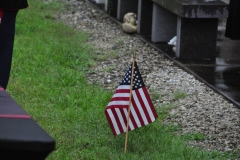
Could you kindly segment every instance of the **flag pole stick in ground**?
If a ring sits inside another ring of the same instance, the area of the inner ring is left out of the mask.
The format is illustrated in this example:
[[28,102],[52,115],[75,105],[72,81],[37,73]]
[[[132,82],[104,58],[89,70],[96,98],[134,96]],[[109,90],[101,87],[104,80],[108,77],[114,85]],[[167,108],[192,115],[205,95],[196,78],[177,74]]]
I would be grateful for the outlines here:
[[129,122],[130,116],[131,104],[132,90],[132,86],[134,74],[134,69],[135,55],[135,51],[134,51],[132,63],[132,67],[131,78],[130,93],[129,101],[128,112],[127,124],[126,129],[125,144],[124,154],[125,153],[126,153],[127,148],[128,134]]

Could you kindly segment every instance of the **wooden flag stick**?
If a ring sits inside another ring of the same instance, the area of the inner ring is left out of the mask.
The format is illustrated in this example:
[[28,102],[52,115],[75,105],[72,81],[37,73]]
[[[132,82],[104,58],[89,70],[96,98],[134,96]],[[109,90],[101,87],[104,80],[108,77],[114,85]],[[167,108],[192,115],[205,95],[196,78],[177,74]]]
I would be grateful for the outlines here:
[[130,93],[129,101],[128,112],[127,123],[126,130],[125,145],[124,153],[126,153],[127,147],[128,135],[129,121],[130,117],[131,103],[132,91],[132,87],[134,75],[134,70],[135,56],[135,52],[134,50],[133,58],[132,67],[131,78]]

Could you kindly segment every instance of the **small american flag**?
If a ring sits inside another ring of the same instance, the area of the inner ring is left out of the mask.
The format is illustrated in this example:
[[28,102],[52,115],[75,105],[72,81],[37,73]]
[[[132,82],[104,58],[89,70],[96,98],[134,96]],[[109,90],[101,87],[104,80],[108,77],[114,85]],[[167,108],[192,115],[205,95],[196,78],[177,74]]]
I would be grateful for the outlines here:
[[[136,62],[134,64],[134,74],[132,86],[131,108],[130,112],[129,123],[128,131],[134,130],[135,129],[146,125],[152,122],[158,117],[151,100],[146,88],[144,84]],[[105,114],[107,118],[111,128],[114,135],[115,136],[122,133],[126,132],[127,122],[128,116],[128,112],[130,93],[132,65],[131,65],[127,71],[122,81],[115,92],[111,100],[105,110]]]

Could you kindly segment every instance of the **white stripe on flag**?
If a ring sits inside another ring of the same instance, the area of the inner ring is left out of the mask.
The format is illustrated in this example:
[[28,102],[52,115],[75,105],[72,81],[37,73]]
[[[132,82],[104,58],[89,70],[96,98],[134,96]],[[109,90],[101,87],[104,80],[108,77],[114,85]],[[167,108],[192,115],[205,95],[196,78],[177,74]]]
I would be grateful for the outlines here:
[[147,98],[146,100],[145,94],[142,89],[143,88],[139,89],[140,94],[142,98],[147,110],[152,122],[156,119],[155,118],[153,114],[153,112],[149,104]]
[[124,89],[129,89],[130,91],[130,85],[119,85],[117,89],[117,90]]
[[122,105],[120,106],[127,105],[128,106],[129,105],[129,101],[113,101],[109,102],[108,106],[117,105]]
[[[145,125],[149,124],[148,123],[146,116],[142,107],[143,107],[145,106],[141,106],[140,102],[139,101],[140,98],[144,98],[142,97],[137,97],[136,92],[133,92],[133,98],[140,113]],[[144,97],[146,96],[144,95],[143,95]],[[139,88],[138,90],[140,90]]]
[[115,110],[120,121],[122,127],[125,133],[126,129],[126,126],[123,119],[122,115],[119,109],[117,108],[115,108]]
[[114,129],[116,133],[116,134],[120,134],[120,131],[117,125],[117,123],[113,114],[111,110],[112,109],[107,109],[108,114],[113,124]]
[[130,95],[130,93],[115,93],[112,98],[119,97],[129,97]]

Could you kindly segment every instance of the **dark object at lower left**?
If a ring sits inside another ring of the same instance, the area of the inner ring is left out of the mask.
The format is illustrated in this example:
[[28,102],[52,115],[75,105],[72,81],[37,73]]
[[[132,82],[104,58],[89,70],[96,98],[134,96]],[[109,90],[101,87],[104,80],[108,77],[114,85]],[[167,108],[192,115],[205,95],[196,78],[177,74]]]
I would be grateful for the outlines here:
[[18,159],[31,160],[42,160],[46,159],[49,154],[55,149],[55,140],[47,133],[27,114],[11,97],[7,92],[0,88],[0,160],[14,160]]

